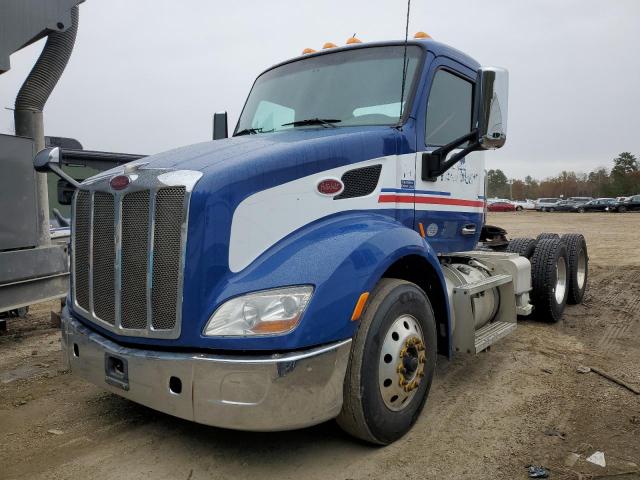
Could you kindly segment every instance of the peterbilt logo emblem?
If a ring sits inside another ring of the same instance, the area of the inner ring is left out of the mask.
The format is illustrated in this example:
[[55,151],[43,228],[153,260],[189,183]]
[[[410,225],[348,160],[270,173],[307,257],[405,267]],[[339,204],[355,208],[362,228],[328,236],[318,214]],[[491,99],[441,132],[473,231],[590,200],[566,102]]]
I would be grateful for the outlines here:
[[129,185],[130,181],[129,177],[125,175],[120,175],[113,177],[110,181],[110,185],[113,190],[121,190],[125,188]]
[[329,196],[333,196],[341,193],[344,189],[344,185],[341,180],[334,178],[328,178],[322,180],[318,182],[317,186],[317,190],[320,194]]

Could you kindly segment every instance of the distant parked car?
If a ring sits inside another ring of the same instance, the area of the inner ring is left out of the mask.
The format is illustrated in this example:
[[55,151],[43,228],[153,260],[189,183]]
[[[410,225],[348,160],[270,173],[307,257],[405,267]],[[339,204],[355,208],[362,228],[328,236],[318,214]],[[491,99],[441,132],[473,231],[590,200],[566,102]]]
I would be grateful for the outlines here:
[[622,196],[620,197],[616,197],[616,201],[618,202],[622,202],[626,201],[626,200],[631,197],[626,197]]
[[495,202],[488,204],[488,208],[487,206],[488,211],[495,212],[501,212],[516,211],[516,206],[510,202],[505,202],[501,201],[499,202]]
[[610,211],[618,212],[635,211],[640,211],[640,195],[633,195],[635,196],[628,197],[625,201],[621,202],[617,202],[610,207]]
[[592,198],[594,197],[569,197],[567,200],[573,201],[577,203],[586,203],[594,199]]
[[556,204],[562,200],[558,198],[541,198],[536,201],[536,210],[545,212],[550,211],[554,211]]
[[535,210],[536,208],[535,202],[531,201],[533,200],[515,200],[511,202],[515,205],[517,211],[526,210]]
[[575,211],[582,213],[592,211],[609,211],[612,206],[616,205],[616,200],[612,198],[598,198],[577,206]]
[[511,203],[511,200],[504,198],[499,198],[495,197],[493,198],[489,198],[486,200],[488,205],[489,204],[490,204],[498,202],[502,202]]
[[571,200],[562,200],[558,202],[552,207],[550,207],[549,211],[556,211],[571,212],[576,211],[576,208],[585,202],[581,203]]

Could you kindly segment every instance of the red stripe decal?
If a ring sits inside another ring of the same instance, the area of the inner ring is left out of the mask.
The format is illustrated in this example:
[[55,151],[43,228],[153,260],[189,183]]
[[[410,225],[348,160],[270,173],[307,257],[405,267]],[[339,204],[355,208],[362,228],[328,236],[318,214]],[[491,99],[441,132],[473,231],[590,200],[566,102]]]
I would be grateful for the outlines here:
[[426,197],[406,195],[379,195],[379,203],[414,203],[422,204],[445,205],[459,206],[476,207],[484,207],[484,202],[477,200],[470,200],[440,197]]

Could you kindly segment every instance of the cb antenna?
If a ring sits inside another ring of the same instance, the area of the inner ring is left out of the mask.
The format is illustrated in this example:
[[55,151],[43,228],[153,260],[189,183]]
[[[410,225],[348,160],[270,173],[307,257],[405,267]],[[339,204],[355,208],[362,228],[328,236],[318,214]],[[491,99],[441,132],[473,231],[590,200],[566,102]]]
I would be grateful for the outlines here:
[[400,103],[400,111],[399,124],[402,120],[403,112],[403,104],[404,100],[406,79],[407,69],[407,54],[408,34],[410,14],[410,8],[411,0],[407,0],[407,8],[406,21],[405,36],[404,47],[403,62],[402,81]]

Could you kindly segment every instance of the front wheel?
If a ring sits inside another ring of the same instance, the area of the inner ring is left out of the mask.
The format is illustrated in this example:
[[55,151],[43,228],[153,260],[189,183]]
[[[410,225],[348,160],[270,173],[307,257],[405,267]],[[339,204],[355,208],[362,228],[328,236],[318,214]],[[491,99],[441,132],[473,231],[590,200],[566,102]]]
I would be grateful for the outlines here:
[[337,419],[338,424],[351,435],[371,443],[385,445],[393,442],[407,433],[416,421],[426,401],[435,369],[437,344],[435,317],[428,297],[416,284],[397,279],[382,279],[373,291],[362,317],[360,326],[354,338],[349,363],[345,377],[342,410]]
[[625,206],[619,206],[617,209],[618,212],[623,213],[627,211],[625,210],[627,210]]

